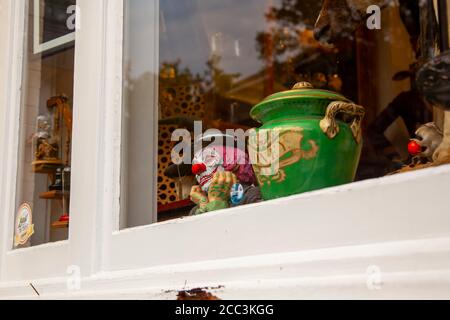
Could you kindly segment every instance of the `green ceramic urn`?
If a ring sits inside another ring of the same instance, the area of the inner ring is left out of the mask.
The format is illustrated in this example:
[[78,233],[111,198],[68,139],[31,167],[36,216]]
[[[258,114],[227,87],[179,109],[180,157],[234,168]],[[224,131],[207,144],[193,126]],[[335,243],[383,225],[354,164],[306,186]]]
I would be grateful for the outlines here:
[[255,173],[259,182],[263,199],[268,200],[352,182],[356,172],[362,147],[361,128],[361,123],[364,116],[364,108],[355,104],[340,94],[324,90],[314,89],[311,84],[305,82],[296,84],[292,90],[282,92],[271,95],[252,109],[250,114],[252,118],[264,125],[253,131],[249,138],[249,152]]

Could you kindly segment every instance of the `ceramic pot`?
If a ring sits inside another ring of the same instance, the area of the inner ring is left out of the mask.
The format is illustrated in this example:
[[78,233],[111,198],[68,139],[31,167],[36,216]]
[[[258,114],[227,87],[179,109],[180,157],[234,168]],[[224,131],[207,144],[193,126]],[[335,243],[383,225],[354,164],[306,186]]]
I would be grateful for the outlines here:
[[359,161],[362,146],[361,129],[361,123],[364,116],[364,108],[355,104],[340,94],[324,90],[314,89],[311,84],[304,82],[296,84],[292,90],[282,92],[271,95],[252,109],[250,114],[253,119],[263,124],[260,128],[254,130],[249,139],[249,151],[254,170],[258,180],[263,198],[267,200],[348,183],[353,181]]

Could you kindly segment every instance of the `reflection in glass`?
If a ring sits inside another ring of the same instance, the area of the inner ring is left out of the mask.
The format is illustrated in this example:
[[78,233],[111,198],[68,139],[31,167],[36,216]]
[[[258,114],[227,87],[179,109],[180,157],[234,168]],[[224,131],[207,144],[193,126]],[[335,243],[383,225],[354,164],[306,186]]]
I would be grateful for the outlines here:
[[[413,84],[416,34],[408,23],[416,20],[404,19],[403,5],[387,7],[382,30],[370,31],[357,21],[350,21],[351,28],[332,44],[323,44],[314,38],[314,25],[324,2],[309,0],[216,0],[156,1],[130,0],[126,2],[124,61],[124,94],[121,217],[120,226],[124,228],[185,216],[191,212],[194,204],[188,199],[191,188],[196,182],[189,168],[174,167],[171,161],[170,152],[176,143],[170,140],[174,130],[183,128],[191,131],[193,137],[194,121],[202,121],[203,131],[213,127],[222,131],[239,128],[244,130],[260,126],[248,116],[251,108],[272,93],[288,90],[297,82],[309,81],[314,87],[338,92],[366,108],[366,117],[363,124],[364,148],[357,175],[358,180],[386,175],[412,159],[405,148],[418,126],[432,120],[432,109],[418,96]],[[334,6],[336,2],[326,1],[335,11],[331,19],[346,19],[352,8]],[[157,133],[152,129],[158,118]]]
[[[38,24],[41,29],[44,24],[46,30],[59,30],[67,28],[65,19],[57,21],[48,17],[48,13],[56,9],[68,19],[69,15],[52,1],[43,2],[27,0],[26,33],[24,46],[23,91],[20,124],[19,157],[17,183],[16,208],[29,208],[32,212],[34,228],[34,234],[21,246],[32,246],[44,243],[67,239],[69,219],[71,158],[73,81],[74,73],[74,43],[67,43],[60,47],[55,46],[44,50],[36,55],[33,50],[33,45],[37,40],[40,44],[49,32],[34,32],[36,26],[33,22],[37,19],[43,23]],[[34,4],[40,4],[40,10],[34,10]],[[37,39],[33,38],[37,36],[44,37]],[[38,11],[40,16],[34,16]],[[15,236],[18,233],[16,225]]]

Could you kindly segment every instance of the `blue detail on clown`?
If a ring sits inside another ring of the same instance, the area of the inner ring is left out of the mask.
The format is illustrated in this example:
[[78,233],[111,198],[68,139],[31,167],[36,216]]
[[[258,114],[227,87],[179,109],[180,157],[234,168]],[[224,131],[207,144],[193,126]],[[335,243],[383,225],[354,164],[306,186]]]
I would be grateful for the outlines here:
[[232,204],[236,205],[240,204],[244,197],[244,189],[242,185],[238,183],[237,183],[232,186],[230,194],[231,202]]

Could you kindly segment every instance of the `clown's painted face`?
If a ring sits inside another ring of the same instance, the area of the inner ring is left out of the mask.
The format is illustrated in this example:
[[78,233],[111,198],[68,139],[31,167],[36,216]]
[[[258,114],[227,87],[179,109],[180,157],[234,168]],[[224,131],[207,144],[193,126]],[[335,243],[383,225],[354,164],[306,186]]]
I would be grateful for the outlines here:
[[192,171],[195,175],[198,182],[204,192],[208,192],[209,187],[212,179],[217,172],[221,172],[225,171],[223,165],[223,160],[221,155],[218,151],[211,147],[207,147],[195,154],[192,164]]

